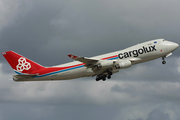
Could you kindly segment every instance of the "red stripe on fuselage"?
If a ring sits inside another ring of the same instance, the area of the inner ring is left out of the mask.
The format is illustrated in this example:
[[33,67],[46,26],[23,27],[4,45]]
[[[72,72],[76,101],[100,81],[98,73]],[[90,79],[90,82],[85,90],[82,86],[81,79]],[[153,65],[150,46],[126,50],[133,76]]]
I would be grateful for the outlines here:
[[102,60],[111,59],[111,58],[118,57],[118,55],[113,56],[100,59]]
[[83,65],[85,65],[83,62],[82,64],[72,65],[74,66],[60,67],[49,67],[41,69],[37,71],[34,71],[30,74],[37,74],[41,75],[50,73],[63,70],[75,67]]
[[[46,74],[54,72],[63,70],[75,67],[83,65],[85,65],[85,63],[81,63],[83,64],[72,65],[74,66],[60,67],[49,67],[41,69],[37,71],[32,72],[31,74],[37,74],[38,73],[40,75]],[[100,59],[102,60],[105,60],[110,59],[116,57],[118,57],[118,55],[113,56]]]

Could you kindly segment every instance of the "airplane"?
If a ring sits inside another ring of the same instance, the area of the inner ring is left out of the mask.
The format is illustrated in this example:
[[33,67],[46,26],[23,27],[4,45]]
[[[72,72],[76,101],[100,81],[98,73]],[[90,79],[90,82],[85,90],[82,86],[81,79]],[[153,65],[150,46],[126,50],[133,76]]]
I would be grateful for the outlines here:
[[109,80],[113,74],[119,72],[120,69],[125,69],[130,67],[133,65],[140,63],[145,62],[159,58],[162,58],[162,64],[166,64],[165,58],[166,58],[173,54],[171,53],[175,50],[180,46],[176,43],[162,39],[154,39],[156,40],[152,40],[139,44],[135,45],[131,47],[118,51],[97,56],[88,58],[86,57],[81,57],[70,54],[69,57],[75,61],[68,63],[50,67],[45,67],[19,54],[12,51],[3,52],[2,54],[16,73],[18,74],[14,75],[13,76],[13,80],[17,82],[22,81],[45,81],[62,80],[66,80],[78,78],[83,77],[92,77],[96,76],[96,81],[100,81],[101,80],[105,81],[107,77]]

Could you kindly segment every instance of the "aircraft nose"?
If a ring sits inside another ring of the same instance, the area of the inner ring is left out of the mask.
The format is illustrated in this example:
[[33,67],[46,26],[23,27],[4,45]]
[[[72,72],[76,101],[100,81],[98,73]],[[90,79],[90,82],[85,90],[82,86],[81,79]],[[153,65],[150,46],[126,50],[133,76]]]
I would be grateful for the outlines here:
[[172,42],[171,45],[174,50],[176,50],[179,46],[179,44]]
[[173,45],[176,50],[179,46],[179,44],[175,43],[173,44],[175,45]]

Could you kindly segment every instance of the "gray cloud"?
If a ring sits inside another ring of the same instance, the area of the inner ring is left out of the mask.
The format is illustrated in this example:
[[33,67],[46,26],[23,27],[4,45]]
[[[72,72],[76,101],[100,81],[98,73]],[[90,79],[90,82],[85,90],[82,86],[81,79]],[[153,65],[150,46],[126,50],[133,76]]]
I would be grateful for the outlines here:
[[169,115],[169,114],[161,112],[160,110],[156,109],[154,110],[150,113],[149,114],[149,118],[148,116],[147,120],[160,120],[161,119],[166,120],[170,120]]

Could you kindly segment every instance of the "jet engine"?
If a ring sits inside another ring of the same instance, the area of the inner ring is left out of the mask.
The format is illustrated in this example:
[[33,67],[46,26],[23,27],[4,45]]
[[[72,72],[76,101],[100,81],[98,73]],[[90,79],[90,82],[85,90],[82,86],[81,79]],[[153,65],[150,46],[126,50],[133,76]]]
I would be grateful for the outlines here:
[[117,61],[115,64],[115,68],[118,69],[123,69],[131,67],[132,63],[131,65],[131,61],[127,60],[128,61]]
[[109,60],[101,62],[98,64],[97,63],[97,67],[101,69],[102,68],[106,68],[113,67],[114,63],[113,61]]

